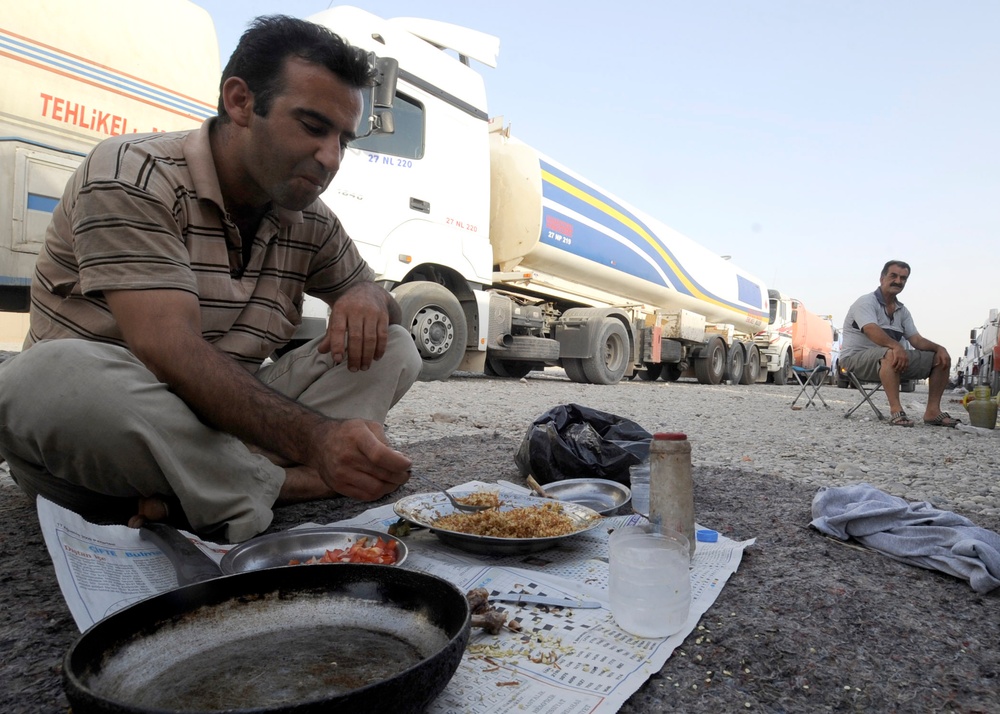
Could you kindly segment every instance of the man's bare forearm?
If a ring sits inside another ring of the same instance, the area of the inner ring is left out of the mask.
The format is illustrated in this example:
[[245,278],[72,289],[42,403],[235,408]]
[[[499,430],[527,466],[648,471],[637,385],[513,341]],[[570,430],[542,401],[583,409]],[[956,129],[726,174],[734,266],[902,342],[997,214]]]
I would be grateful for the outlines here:
[[206,424],[298,463],[307,463],[311,460],[310,445],[318,442],[313,436],[319,431],[330,426],[330,419],[267,387],[227,355],[197,335],[182,332],[171,336],[169,354],[160,353],[154,356],[138,355],[170,389],[182,399]]

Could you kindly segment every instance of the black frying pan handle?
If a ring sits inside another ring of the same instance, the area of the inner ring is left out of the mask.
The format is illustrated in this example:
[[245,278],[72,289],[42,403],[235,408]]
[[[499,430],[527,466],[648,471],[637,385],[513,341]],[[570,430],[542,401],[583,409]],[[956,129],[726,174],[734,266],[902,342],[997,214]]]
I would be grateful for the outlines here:
[[187,585],[219,577],[223,574],[218,565],[195,546],[175,528],[161,523],[148,522],[139,529],[142,539],[151,541],[161,548],[173,565],[180,585]]

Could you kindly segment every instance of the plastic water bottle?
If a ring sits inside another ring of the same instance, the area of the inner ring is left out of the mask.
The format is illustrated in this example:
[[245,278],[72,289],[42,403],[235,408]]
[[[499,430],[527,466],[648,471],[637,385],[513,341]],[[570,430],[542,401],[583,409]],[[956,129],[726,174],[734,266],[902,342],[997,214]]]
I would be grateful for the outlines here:
[[691,445],[684,433],[656,433],[650,445],[650,495],[649,514],[651,522],[659,527],[676,531],[683,534],[688,540],[692,558],[696,547],[693,488],[691,469]]
[[645,461],[637,465],[630,466],[630,477],[631,503],[633,511],[645,515],[649,515],[650,501],[650,465],[649,461]]

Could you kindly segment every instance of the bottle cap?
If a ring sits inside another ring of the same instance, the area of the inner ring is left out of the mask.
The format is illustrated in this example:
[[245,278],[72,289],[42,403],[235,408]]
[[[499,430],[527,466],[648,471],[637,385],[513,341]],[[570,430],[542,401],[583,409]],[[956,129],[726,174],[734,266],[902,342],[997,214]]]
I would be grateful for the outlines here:
[[717,531],[706,529],[699,529],[696,533],[696,540],[700,542],[717,542],[719,535]]
[[687,440],[686,434],[682,433],[657,433],[653,435],[653,440]]

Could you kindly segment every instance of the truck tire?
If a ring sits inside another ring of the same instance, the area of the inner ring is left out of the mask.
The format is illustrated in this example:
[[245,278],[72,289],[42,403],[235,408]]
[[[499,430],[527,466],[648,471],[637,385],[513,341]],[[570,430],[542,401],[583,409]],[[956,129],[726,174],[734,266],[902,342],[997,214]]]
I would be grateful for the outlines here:
[[677,363],[667,363],[663,365],[663,370],[661,376],[661,380],[668,382],[675,382],[679,380],[683,372],[682,368]]
[[743,373],[740,384],[747,385],[755,384],[759,380],[761,369],[759,348],[754,344],[748,344],[746,350],[746,356]]
[[581,359],[575,358],[565,358],[561,360],[561,364],[570,380],[577,383],[589,383],[584,372]]
[[721,383],[726,371],[726,345],[720,337],[712,337],[702,350],[701,355],[694,360],[695,375],[699,383],[717,385]]
[[791,362],[792,360],[791,353],[787,352],[782,356],[779,369],[773,373],[773,383],[777,385],[787,385],[788,382],[791,376]]
[[447,288],[437,283],[425,281],[415,281],[397,286],[392,293],[401,308],[403,326],[408,328],[423,362],[419,377],[420,381],[446,380],[458,367],[464,356],[467,339],[467,323],[459,301]]
[[740,383],[743,377],[745,362],[745,352],[742,343],[735,341],[729,347],[727,351],[726,369],[726,376],[730,384],[735,385]]
[[488,375],[492,370],[492,375],[503,378],[520,379],[524,377],[534,369],[539,364],[534,362],[515,360],[506,360],[494,358],[487,356],[486,362]]
[[628,334],[623,324],[615,318],[604,318],[599,329],[593,333],[589,356],[581,359],[581,366],[588,381],[593,384],[615,384],[621,380],[628,366],[630,355]]
[[644,363],[644,369],[637,371],[639,379],[643,381],[656,381],[660,376],[663,370],[663,365],[660,363]]

